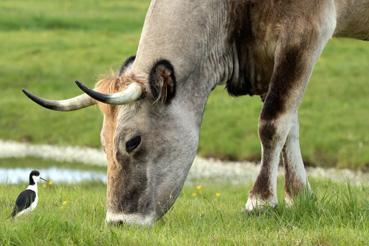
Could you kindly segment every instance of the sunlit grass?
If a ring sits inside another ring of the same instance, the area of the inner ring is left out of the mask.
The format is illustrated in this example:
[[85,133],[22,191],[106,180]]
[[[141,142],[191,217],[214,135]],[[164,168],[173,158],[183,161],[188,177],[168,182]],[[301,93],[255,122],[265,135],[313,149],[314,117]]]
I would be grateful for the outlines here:
[[[150,228],[141,228],[129,226],[113,227],[106,226],[104,222],[105,204],[105,185],[98,183],[90,183],[72,186],[55,184],[46,188],[40,187],[40,198],[39,207],[31,214],[13,221],[7,219],[16,196],[23,186],[19,185],[13,186],[0,185],[0,245],[11,245],[26,242],[31,245],[50,244],[58,245],[66,244],[110,245],[114,244],[145,245],[161,244],[169,245],[212,245],[216,244],[259,245],[365,245],[369,239],[369,212],[368,187],[351,187],[324,181],[313,181],[312,185],[316,195],[311,196],[305,195],[298,198],[293,208],[288,208],[282,203],[275,209],[268,209],[262,213],[245,215],[241,210],[244,204],[250,185],[231,185],[226,183],[200,180],[195,184],[186,186],[174,206],[166,216],[154,226]],[[284,197],[281,189],[278,197]]]

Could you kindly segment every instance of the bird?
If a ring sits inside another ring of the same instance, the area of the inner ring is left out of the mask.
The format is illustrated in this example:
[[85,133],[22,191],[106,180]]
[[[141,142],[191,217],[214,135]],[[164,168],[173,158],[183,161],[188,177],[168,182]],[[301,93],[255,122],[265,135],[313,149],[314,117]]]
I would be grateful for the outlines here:
[[15,205],[13,210],[11,214],[11,216],[13,219],[24,214],[26,214],[30,212],[36,208],[38,203],[38,190],[37,183],[38,183],[40,179],[46,181],[48,181],[40,176],[40,172],[36,170],[32,170],[29,176],[29,184],[27,188],[19,194],[15,202]]

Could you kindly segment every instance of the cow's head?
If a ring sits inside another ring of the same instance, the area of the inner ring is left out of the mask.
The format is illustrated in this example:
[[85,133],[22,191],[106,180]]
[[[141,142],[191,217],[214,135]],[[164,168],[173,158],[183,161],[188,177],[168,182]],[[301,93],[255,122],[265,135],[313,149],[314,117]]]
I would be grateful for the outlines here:
[[[104,103],[99,103],[99,107],[104,115],[104,121],[101,133],[101,141],[108,159],[108,186],[107,197],[108,201],[107,222],[123,222],[145,224],[149,224],[162,215],[171,207],[182,187],[196,152],[198,140],[198,126],[193,112],[185,102],[176,101],[176,81],[175,70],[169,61],[161,60],[154,63],[147,78],[140,78],[132,72],[131,64],[134,60],[129,58],[118,75],[103,79],[96,85],[96,91],[92,91],[80,84],[79,85],[87,94]],[[127,104],[127,98],[135,100]],[[105,96],[95,92],[104,92]]]
[[216,11],[223,10],[214,1],[183,1],[164,0],[152,2],[147,15],[136,57],[129,58],[118,72],[99,81],[93,91],[77,81],[77,85],[84,91],[82,95],[71,99],[60,101],[53,101],[42,99],[24,91],[33,101],[47,108],[60,111],[70,111],[97,104],[105,116],[101,133],[101,141],[108,160],[107,209],[106,221],[112,223],[151,224],[169,209],[179,194],[195,156],[198,144],[199,131],[205,104],[209,93],[215,85],[234,73],[229,65],[233,58],[233,50],[228,48],[227,23]]

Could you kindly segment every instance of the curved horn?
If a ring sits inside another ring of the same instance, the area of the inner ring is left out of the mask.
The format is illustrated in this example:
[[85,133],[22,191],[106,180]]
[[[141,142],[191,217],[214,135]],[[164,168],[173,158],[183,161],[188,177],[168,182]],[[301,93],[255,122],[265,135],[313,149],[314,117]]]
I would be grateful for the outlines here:
[[94,100],[86,94],[83,94],[76,97],[70,99],[57,101],[44,99],[38,97],[32,94],[26,90],[22,89],[23,93],[29,98],[33,101],[41,106],[52,110],[59,111],[69,111],[78,110],[96,104],[96,101]]
[[120,105],[127,104],[131,102],[133,102],[140,98],[143,93],[143,89],[141,85],[139,83],[135,82],[129,84],[127,88],[120,92],[115,93],[111,94],[106,94],[95,91],[91,89],[90,89],[80,82],[79,81],[75,81],[78,87],[88,95],[96,100],[107,104],[116,105]]

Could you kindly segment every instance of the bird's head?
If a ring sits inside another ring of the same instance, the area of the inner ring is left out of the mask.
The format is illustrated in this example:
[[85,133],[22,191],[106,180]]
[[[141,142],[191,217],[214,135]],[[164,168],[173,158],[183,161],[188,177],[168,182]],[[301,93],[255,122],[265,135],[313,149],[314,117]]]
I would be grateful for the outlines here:
[[47,181],[47,180],[41,177],[40,176],[40,172],[36,170],[32,170],[34,171],[31,171],[29,178],[29,184],[32,185],[37,184],[35,183],[39,182],[40,179],[46,181]]

